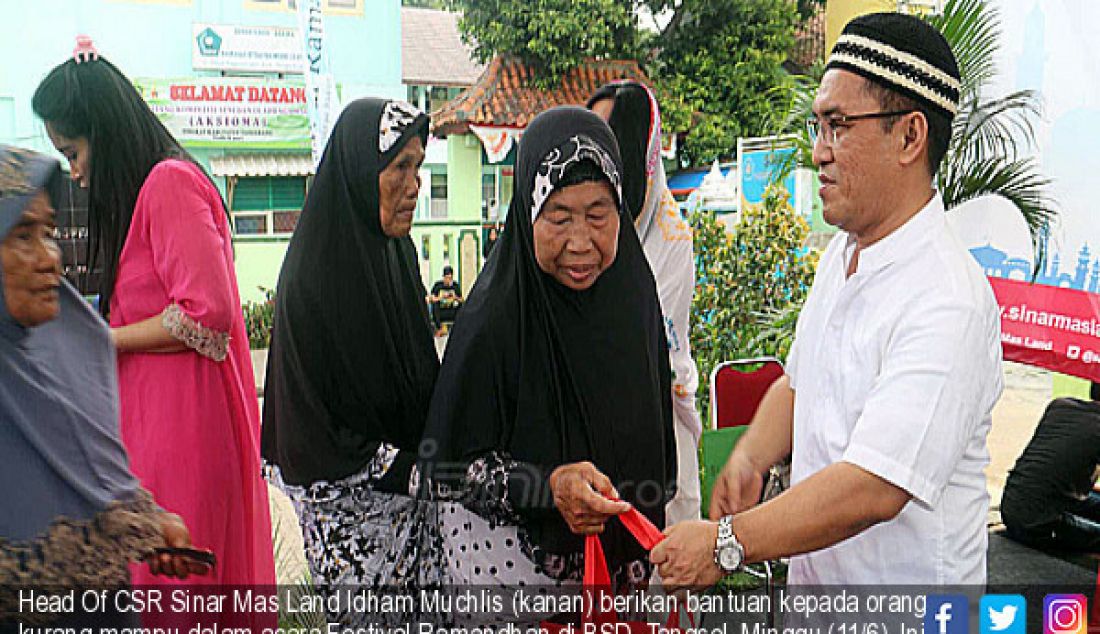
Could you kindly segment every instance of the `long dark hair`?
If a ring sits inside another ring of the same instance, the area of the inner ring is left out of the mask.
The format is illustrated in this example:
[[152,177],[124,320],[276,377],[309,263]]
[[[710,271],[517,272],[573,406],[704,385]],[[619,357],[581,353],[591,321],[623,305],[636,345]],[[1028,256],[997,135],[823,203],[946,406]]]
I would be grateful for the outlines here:
[[99,286],[101,315],[107,316],[116,279],[120,255],[129,231],[139,191],[153,167],[162,160],[175,158],[197,163],[180,145],[151,110],[131,83],[113,64],[101,57],[97,60],[80,63],[70,60],[55,67],[37,87],[32,102],[33,111],[56,132],[70,139],[87,138],[90,153],[89,182],[89,271],[94,271],[100,257],[103,263]]
[[652,113],[648,91],[635,81],[609,83],[598,89],[587,102],[586,107],[590,109],[598,102],[607,99],[613,100],[613,109],[608,123],[617,138],[624,169],[623,180],[623,198],[631,218],[635,219],[641,211],[645,202],[646,190],[646,161]]

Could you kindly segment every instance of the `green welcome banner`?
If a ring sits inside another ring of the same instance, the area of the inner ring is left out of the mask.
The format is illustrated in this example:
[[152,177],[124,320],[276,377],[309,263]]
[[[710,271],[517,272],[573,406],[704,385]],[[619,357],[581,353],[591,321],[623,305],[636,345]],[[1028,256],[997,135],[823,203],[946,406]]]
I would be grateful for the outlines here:
[[304,82],[300,79],[235,78],[227,77],[193,77],[178,79],[150,78],[134,78],[134,84],[148,105],[177,139],[192,147],[246,147],[266,149],[310,149],[310,132]]

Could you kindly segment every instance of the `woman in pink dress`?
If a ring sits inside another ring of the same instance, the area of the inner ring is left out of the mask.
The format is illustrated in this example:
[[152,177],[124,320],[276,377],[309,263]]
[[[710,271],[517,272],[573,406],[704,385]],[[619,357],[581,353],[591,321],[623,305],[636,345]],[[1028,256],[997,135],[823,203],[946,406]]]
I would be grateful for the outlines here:
[[[218,190],[200,166],[182,149],[118,69],[102,58],[86,61],[70,60],[53,69],[34,94],[33,105],[56,148],[68,159],[73,180],[89,190],[89,210],[91,269],[100,261],[100,311],[109,321],[118,354],[123,440],[131,457],[132,469],[160,506],[183,517],[197,546],[214,550],[218,560],[213,575],[195,582],[223,584],[274,584],[274,568],[267,492],[260,468],[258,403],[235,274],[229,220]],[[153,583],[146,570],[134,569],[134,584]]]

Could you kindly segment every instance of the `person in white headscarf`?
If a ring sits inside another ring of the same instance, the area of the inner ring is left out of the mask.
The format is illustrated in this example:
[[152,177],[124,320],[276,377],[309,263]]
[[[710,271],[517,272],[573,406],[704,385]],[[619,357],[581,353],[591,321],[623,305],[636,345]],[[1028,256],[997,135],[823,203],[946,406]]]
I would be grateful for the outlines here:
[[678,464],[677,493],[666,509],[666,519],[670,525],[680,521],[699,518],[701,502],[698,457],[698,445],[702,427],[695,401],[699,373],[690,351],[690,312],[695,282],[692,232],[668,188],[664,168],[660,158],[661,126],[660,112],[654,94],[645,86],[632,80],[603,85],[589,100],[586,106],[608,121],[617,138],[624,166],[623,196],[656,281],[664,319],[673,373],[672,384]]

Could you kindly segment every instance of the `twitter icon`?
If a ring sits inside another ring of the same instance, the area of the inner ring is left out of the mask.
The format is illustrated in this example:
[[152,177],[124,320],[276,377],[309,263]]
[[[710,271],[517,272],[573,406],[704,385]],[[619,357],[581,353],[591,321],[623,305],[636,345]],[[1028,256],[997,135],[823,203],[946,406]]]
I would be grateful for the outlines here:
[[1026,599],[1021,595],[984,595],[980,602],[980,618],[981,634],[1026,634]]

